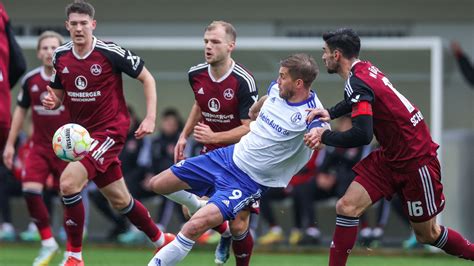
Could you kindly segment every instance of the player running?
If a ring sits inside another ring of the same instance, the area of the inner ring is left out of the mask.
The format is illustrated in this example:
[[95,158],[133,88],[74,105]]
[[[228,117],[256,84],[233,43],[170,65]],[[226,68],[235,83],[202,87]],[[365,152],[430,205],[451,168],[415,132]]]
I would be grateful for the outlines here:
[[80,193],[90,178],[95,183],[114,209],[127,216],[134,225],[146,234],[156,247],[162,247],[168,239],[157,227],[151,219],[147,210],[140,202],[132,198],[125,184],[121,170],[118,156],[124,145],[130,121],[123,93],[122,72],[140,81],[143,85],[146,104],[146,116],[134,134],[139,139],[154,131],[156,114],[156,87],[154,78],[144,66],[144,62],[139,56],[113,43],[100,40],[92,35],[96,25],[93,5],[83,1],[76,1],[66,7],[66,27],[70,34],[72,41],[61,46],[54,52],[53,61],[55,71],[48,94],[42,102],[47,109],[57,109],[62,101],[70,113],[72,122],[80,124],[88,130],[94,140],[87,156],[80,161],[69,163],[60,177],[60,189],[65,208],[64,221],[67,237],[66,249],[67,259],[64,265],[84,265],[82,258],[82,241],[84,218],[84,207]]
[[321,143],[332,146],[348,148],[369,144],[374,133],[380,145],[380,149],[375,150],[353,168],[357,175],[342,198],[337,202],[336,209],[337,214],[336,227],[331,245],[329,262],[330,266],[344,266],[356,240],[360,215],[369,207],[383,197],[390,198],[396,192],[404,203],[405,212],[417,237],[418,242],[431,245],[443,249],[446,253],[469,260],[474,260],[474,246],[457,232],[452,229],[436,224],[436,215],[442,211],[445,205],[440,165],[437,156],[438,145],[433,142],[421,111],[396,90],[387,77],[376,67],[369,62],[359,60],[360,37],[352,29],[340,29],[334,32],[327,32],[322,36],[325,42],[322,58],[327,68],[328,73],[337,73],[346,81],[344,99],[333,107],[326,110],[320,108],[313,110],[308,117],[309,122],[314,116],[326,122],[351,112],[353,127],[347,131],[339,132],[323,129],[315,129],[319,134],[305,136],[305,141],[310,147],[317,148]]

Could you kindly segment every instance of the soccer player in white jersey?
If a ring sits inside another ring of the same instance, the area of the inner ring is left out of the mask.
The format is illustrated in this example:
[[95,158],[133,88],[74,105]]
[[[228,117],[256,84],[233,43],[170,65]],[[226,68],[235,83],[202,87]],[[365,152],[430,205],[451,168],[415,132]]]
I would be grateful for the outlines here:
[[175,265],[183,259],[192,248],[196,240],[203,232],[220,224],[225,220],[234,219],[237,213],[250,203],[260,198],[262,193],[270,187],[286,187],[292,176],[304,166],[312,154],[312,150],[304,144],[303,136],[314,134],[319,127],[328,127],[327,123],[314,120],[310,124],[306,123],[307,110],[316,106],[323,108],[316,95],[310,88],[319,71],[313,58],[305,54],[295,54],[281,61],[278,82],[271,85],[267,95],[252,106],[250,116],[257,119],[250,124],[250,132],[241,138],[239,143],[215,150],[199,156],[183,160],[151,179],[151,188],[157,193],[166,194],[185,189],[199,196],[211,190],[215,191],[206,205],[197,211],[183,227],[176,239],[156,253],[148,265],[158,265],[162,266]]

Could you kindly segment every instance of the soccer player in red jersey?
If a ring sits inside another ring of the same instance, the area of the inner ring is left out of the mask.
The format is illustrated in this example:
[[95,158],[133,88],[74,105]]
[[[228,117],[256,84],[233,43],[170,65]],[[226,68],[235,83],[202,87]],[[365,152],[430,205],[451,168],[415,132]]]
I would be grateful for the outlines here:
[[396,192],[404,203],[406,213],[419,242],[437,247],[452,255],[469,260],[474,260],[474,246],[455,230],[436,224],[436,215],[443,210],[445,204],[440,166],[437,156],[438,145],[433,142],[421,111],[396,90],[387,77],[376,67],[369,62],[359,60],[360,37],[352,29],[340,29],[334,32],[327,32],[322,36],[325,42],[322,58],[329,73],[337,73],[346,81],[344,99],[333,107],[328,109],[312,109],[309,119],[319,116],[321,120],[328,121],[351,112],[353,123],[352,129],[342,132],[321,129],[317,135],[305,137],[306,144],[311,147],[316,147],[322,143],[331,146],[348,148],[369,144],[374,133],[381,147],[370,154],[353,168],[357,176],[341,199],[337,202],[336,209],[337,214],[336,227],[330,249],[329,266],[344,266],[356,240],[359,217],[367,208],[383,197],[390,198]]
[[60,176],[60,189],[65,209],[64,221],[67,237],[66,249],[67,253],[66,265],[83,265],[82,254],[82,242],[84,218],[84,208],[80,192],[89,180],[94,181],[113,208],[129,218],[134,225],[145,233],[158,248],[164,245],[170,238],[159,230],[150,217],[146,208],[138,201],[132,198],[125,184],[121,170],[118,156],[124,145],[130,121],[124,97],[122,81],[122,72],[140,81],[143,85],[146,104],[146,116],[134,134],[138,139],[153,132],[155,126],[156,106],[156,87],[154,78],[144,66],[143,60],[132,52],[112,43],[99,40],[93,34],[96,24],[93,5],[83,1],[76,1],[66,7],[66,26],[72,40],[56,49],[53,57],[54,73],[48,90],[49,94],[43,99],[43,105],[48,109],[57,109],[62,101],[70,113],[71,121],[86,127],[94,140],[87,156],[80,161],[69,163]]
[[[258,92],[253,75],[241,65],[232,60],[231,53],[235,49],[236,33],[235,29],[230,23],[223,21],[215,21],[206,27],[204,35],[204,52],[206,63],[191,67],[188,73],[189,81],[195,97],[195,101],[179,139],[175,148],[175,162],[184,159],[183,151],[186,145],[186,139],[193,133],[194,138],[199,142],[204,144],[203,153],[238,142],[242,136],[249,132],[249,109],[258,98]],[[236,218],[230,222],[230,235],[225,229],[226,223],[215,229],[222,234],[220,243],[217,247],[215,262],[219,265],[225,264],[229,256],[229,248],[232,234],[232,244],[237,266],[248,265],[253,247],[253,240],[249,230],[250,208],[240,212]],[[196,197],[185,191],[180,191],[166,196],[177,202],[187,206],[193,214],[200,206]]]
[[15,39],[8,15],[2,3],[0,1],[0,152],[2,152],[4,148],[7,139],[11,121],[10,107],[11,105],[11,98],[10,89],[14,86],[26,69],[26,63],[20,48]]
[[56,129],[65,124],[69,121],[69,116],[63,105],[55,110],[46,110],[42,105],[41,101],[47,93],[47,85],[49,85],[53,70],[52,58],[54,50],[63,43],[63,39],[57,32],[46,31],[38,37],[37,56],[43,65],[26,74],[22,81],[22,90],[18,96],[17,105],[15,109],[9,134],[3,155],[5,165],[11,170],[15,149],[14,145],[27,114],[28,108],[32,109],[33,132],[29,144],[30,151],[24,161],[24,166],[21,174],[22,188],[30,216],[36,225],[42,241],[42,245],[38,257],[34,260],[33,265],[47,265],[60,248],[52,234],[48,211],[42,197],[42,193],[49,175],[52,174],[54,178],[54,188],[59,190],[59,176],[66,166],[65,162],[56,157],[51,147],[51,140]]

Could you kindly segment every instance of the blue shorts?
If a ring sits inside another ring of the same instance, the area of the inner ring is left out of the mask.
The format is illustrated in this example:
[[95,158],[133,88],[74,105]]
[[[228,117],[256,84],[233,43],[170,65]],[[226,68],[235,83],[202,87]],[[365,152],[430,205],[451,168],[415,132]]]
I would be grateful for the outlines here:
[[206,196],[210,197],[209,202],[215,204],[221,212],[225,220],[234,219],[237,213],[260,198],[262,193],[269,188],[255,182],[245,173],[236,166],[232,159],[234,145],[226,147],[218,149],[207,153],[178,162],[169,169],[180,179],[185,182],[191,187],[188,191],[199,196]]

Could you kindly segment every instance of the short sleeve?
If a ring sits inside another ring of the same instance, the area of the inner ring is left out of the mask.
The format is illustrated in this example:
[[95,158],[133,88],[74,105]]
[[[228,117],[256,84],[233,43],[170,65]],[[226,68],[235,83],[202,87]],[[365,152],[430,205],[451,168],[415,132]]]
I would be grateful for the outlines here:
[[58,69],[60,57],[60,54],[57,52],[56,51],[53,55],[53,71],[50,82],[50,87],[54,89],[59,89],[64,90],[64,88],[61,82],[60,75]]
[[375,102],[374,101],[374,95],[373,91],[367,84],[357,77],[358,76],[353,75],[349,80],[349,84],[346,87],[346,93],[350,93],[350,95],[348,95],[348,101],[352,104],[354,104],[363,101],[367,101],[371,103]]
[[107,53],[112,62],[115,71],[125,73],[129,76],[133,78],[137,78],[143,69],[144,65],[144,61],[139,56],[135,54],[131,51],[123,48],[113,43],[106,43],[104,49]]
[[247,72],[244,72],[244,69],[239,66],[235,66],[235,71],[237,71],[240,78],[239,87],[237,92],[237,96],[239,101],[239,115],[240,119],[249,119],[249,110],[252,105],[258,100],[258,89],[255,81],[252,75]]

